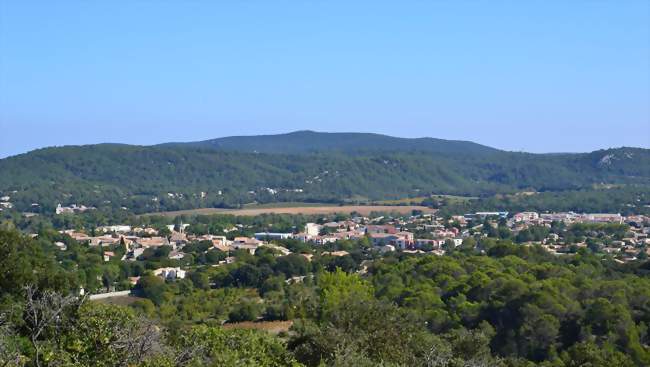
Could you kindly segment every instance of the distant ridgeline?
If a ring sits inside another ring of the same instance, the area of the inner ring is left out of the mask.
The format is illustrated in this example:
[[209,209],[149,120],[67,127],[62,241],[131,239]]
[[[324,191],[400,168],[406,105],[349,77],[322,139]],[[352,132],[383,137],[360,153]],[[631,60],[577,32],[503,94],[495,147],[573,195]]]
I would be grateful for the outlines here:
[[409,139],[362,133],[322,133],[302,131],[280,135],[231,137],[192,143],[170,143],[154,146],[107,144],[45,148],[0,160],[0,196],[9,197],[5,204],[20,212],[54,213],[57,205],[70,206],[74,204],[99,209],[124,210],[137,213],[209,207],[235,207],[252,202],[260,203],[294,201],[342,203],[427,196],[434,193],[488,197],[495,194],[528,191],[553,192],[582,189],[605,184],[650,185],[650,149],[622,148],[575,154],[534,154],[503,151],[470,142],[444,140],[429,138]]

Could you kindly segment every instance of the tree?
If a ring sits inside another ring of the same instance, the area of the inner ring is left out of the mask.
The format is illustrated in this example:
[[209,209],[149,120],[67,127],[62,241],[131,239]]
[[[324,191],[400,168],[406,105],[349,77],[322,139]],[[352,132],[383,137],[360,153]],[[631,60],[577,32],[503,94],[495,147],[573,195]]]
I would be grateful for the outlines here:
[[165,287],[164,281],[159,277],[151,275],[141,276],[138,282],[137,287],[142,293],[142,295],[150,300],[157,305],[161,305],[163,301],[163,295]]
[[23,318],[28,337],[35,352],[34,361],[35,365],[40,367],[43,363],[42,358],[42,351],[46,343],[47,337],[60,333],[67,327],[66,322],[65,314],[72,311],[80,306],[83,300],[73,296],[65,296],[50,290],[40,290],[33,286],[25,286],[25,295],[26,299]]
[[284,366],[297,367],[301,366],[278,339],[264,332],[252,330],[225,330],[221,328],[213,327],[199,326],[193,328],[187,333],[182,334],[174,344],[176,350],[174,359],[176,365],[187,366],[207,366],[280,367]]
[[23,365],[19,343],[19,339],[15,332],[14,327],[5,314],[0,314],[0,364],[7,367],[17,367]]
[[567,367],[596,366],[609,366],[634,367],[635,363],[625,354],[615,350],[611,345],[600,346],[592,342],[580,342],[573,346],[566,351],[562,353],[561,359]]
[[321,273],[318,278],[318,284],[320,292],[320,297],[321,317],[328,317],[329,314],[340,308],[340,305],[352,299],[360,301],[364,300],[368,300],[372,298],[373,290],[372,286],[363,280],[356,274],[348,274],[337,268],[336,271],[332,272]]
[[276,263],[275,270],[279,272],[284,273],[286,277],[291,277],[297,275],[306,275],[310,268],[310,264],[308,260],[303,256],[299,254],[289,254],[289,255],[278,258]]
[[67,333],[63,347],[70,359],[84,365],[103,367],[136,365],[155,355],[161,350],[162,342],[162,335],[159,327],[149,320],[144,318],[135,316],[132,311],[124,307],[94,303],[87,303],[80,308],[71,331]]
[[195,288],[206,290],[210,288],[210,282],[209,278],[207,274],[203,272],[199,272],[195,271],[196,272],[191,272],[189,277],[193,284]]
[[255,321],[261,313],[261,306],[258,302],[254,301],[244,301],[235,305],[232,310],[229,314],[229,320],[232,322]]

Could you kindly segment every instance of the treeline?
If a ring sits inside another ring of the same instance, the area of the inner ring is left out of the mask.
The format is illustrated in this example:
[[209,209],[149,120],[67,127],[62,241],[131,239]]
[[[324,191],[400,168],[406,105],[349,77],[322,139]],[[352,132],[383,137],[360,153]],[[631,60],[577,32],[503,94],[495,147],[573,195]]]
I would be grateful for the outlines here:
[[523,194],[498,195],[470,200],[461,201],[457,200],[432,198],[426,200],[424,204],[440,208],[440,215],[459,215],[481,211],[509,211],[513,213],[523,211],[552,212],[566,212],[571,211],[579,213],[620,213],[624,215],[637,214],[650,214],[650,186],[642,185],[628,185],[619,187],[573,190],[558,192],[542,192]]

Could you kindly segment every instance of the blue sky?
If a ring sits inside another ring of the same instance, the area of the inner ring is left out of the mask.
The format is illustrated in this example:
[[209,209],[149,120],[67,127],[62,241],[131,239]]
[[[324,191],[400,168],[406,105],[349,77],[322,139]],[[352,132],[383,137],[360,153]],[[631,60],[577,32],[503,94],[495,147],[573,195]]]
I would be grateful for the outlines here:
[[299,130],[376,132],[405,137],[426,136],[473,141],[503,149],[537,152],[583,151],[620,146],[650,147],[650,1],[428,1],[362,2],[338,1],[135,1],[99,2],[83,1],[0,1],[0,158],[44,146],[112,142],[140,144],[200,140],[231,135],[249,135]]

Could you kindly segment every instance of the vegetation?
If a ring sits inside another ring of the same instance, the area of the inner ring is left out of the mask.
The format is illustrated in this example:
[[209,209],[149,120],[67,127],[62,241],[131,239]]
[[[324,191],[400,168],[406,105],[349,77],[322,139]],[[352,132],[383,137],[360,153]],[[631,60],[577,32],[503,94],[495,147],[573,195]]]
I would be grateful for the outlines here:
[[[368,249],[364,241],[343,241],[326,249],[302,247],[290,241],[282,243],[296,252],[282,257],[269,248],[261,248],[253,255],[243,252],[234,253],[237,261],[230,265],[196,267],[186,279],[166,282],[143,269],[136,291],[143,297],[127,307],[92,302],[76,296],[79,286],[89,282],[97,267],[104,271],[113,265],[94,262],[92,249],[74,249],[76,256],[56,249],[49,238],[30,239],[13,230],[0,230],[0,285],[0,361],[9,366],[242,366],[534,366],[644,366],[650,364],[650,279],[650,262],[643,260],[621,265],[608,256],[584,247],[572,255],[556,258],[535,245],[516,245],[497,230],[493,237],[479,237],[472,246],[463,245],[450,256],[395,254],[381,255]],[[294,320],[290,331],[276,336],[260,331],[221,328],[223,321]],[[604,233],[615,238],[627,232],[625,225],[579,225],[563,229],[566,238],[597,238]],[[323,250],[344,249],[351,255],[336,257],[324,254]],[[202,253],[201,243],[195,243],[193,252]],[[529,236],[536,237],[538,229],[531,228]],[[313,254],[311,262],[301,252]]]
[[235,143],[170,144],[148,147],[108,144],[47,148],[0,160],[0,193],[10,196],[17,211],[51,214],[57,205],[83,204],[105,211],[139,213],[210,207],[238,208],[250,203],[299,202],[335,203],[360,202],[428,196],[432,194],[445,194],[488,197],[492,195],[522,191],[559,191],[589,188],[595,184],[650,184],[650,152],[644,149],[624,148],[581,154],[553,154],[545,155],[505,152],[467,142],[452,142],[429,139],[386,142],[394,138],[360,134],[347,137],[325,135],[310,141],[311,151],[300,137],[290,136],[290,144],[276,137],[258,137],[246,147],[260,147],[256,152],[240,151]]
[[423,204],[441,208],[441,214],[449,215],[463,213],[472,213],[478,211],[486,211],[503,210],[513,212],[527,211],[550,212],[573,211],[579,213],[598,213],[609,212],[620,213],[624,215],[635,214],[650,214],[650,186],[642,185],[629,185],[619,187],[586,189],[555,192],[524,193],[508,195],[498,195],[471,200],[462,201],[444,198],[440,199],[436,198],[430,199]]

